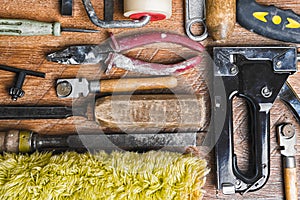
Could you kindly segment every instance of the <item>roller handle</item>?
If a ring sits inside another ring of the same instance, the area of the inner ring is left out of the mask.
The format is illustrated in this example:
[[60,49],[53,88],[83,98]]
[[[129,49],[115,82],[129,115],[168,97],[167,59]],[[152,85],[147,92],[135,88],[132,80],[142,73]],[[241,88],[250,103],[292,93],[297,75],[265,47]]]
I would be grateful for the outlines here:
[[263,6],[259,4],[252,0],[237,0],[237,20],[239,24],[247,29],[264,36],[270,38],[283,41],[288,42],[300,43],[300,16],[291,10],[285,10],[279,9],[274,6]]
[[289,157],[284,157],[284,178],[285,196],[286,200],[296,200],[298,199],[297,182],[297,178],[295,157],[291,156]]
[[174,77],[158,77],[154,78],[135,78],[121,79],[101,80],[100,83],[100,92],[106,93],[121,92],[125,92],[139,90],[163,89],[169,88],[173,88],[177,86],[177,79]]

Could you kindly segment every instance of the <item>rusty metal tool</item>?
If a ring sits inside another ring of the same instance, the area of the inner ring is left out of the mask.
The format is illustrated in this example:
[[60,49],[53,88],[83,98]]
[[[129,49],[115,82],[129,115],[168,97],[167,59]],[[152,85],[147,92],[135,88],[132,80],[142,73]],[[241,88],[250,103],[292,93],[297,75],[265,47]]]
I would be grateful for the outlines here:
[[147,90],[158,89],[173,88],[177,86],[177,79],[174,77],[168,76],[170,77],[161,77],[139,78],[124,78],[120,79],[98,80],[89,81],[85,78],[63,79],[58,79],[56,87],[57,96],[60,98],[77,98],[81,96],[86,97],[90,93],[109,93],[122,92]]
[[31,36],[44,35],[48,35],[61,36],[61,32],[78,32],[91,33],[100,32],[97,30],[84,29],[70,28],[62,28],[60,23],[58,22],[51,23],[35,21],[34,20],[16,19],[0,19],[0,35],[19,36]]
[[17,74],[15,85],[9,89],[9,94],[11,97],[13,101],[15,101],[19,98],[24,96],[25,92],[22,89],[23,84],[27,75],[31,76],[42,77],[40,78],[45,78],[45,73],[28,70],[11,67],[10,66],[0,65],[0,70],[3,70],[13,72]]
[[23,130],[11,130],[6,132],[0,132],[0,153],[4,152],[19,153],[31,153],[35,151],[56,151],[54,152],[71,151],[84,152],[90,150],[116,149],[117,148],[130,151],[142,151],[155,150],[163,148],[177,148],[191,146],[196,146],[196,133],[169,133],[147,134],[138,133],[134,134],[108,134],[100,133],[89,134],[49,135],[38,134],[31,131]]
[[274,6],[266,6],[258,4],[255,0],[237,0],[237,20],[239,24],[247,29],[256,33],[264,36],[270,38],[283,41],[288,42],[300,43],[300,16],[291,10],[286,10],[280,9]]
[[[213,98],[216,103],[213,106],[213,120],[217,143],[216,146],[216,159],[218,179],[218,187],[224,194],[245,193],[257,190],[263,187],[267,181],[270,173],[270,151],[269,147],[270,139],[270,110],[282,87],[285,83],[289,75],[297,71],[297,49],[294,47],[222,47],[214,49],[214,60],[215,62],[214,79],[220,78],[224,84],[215,84]],[[239,97],[245,99],[249,107],[250,119],[249,135],[251,138],[251,152],[253,156],[249,162],[249,170],[245,171],[241,171],[237,165],[238,159],[234,152],[232,101],[234,97]]]
[[285,196],[286,200],[297,200],[298,198],[297,183],[297,175],[295,153],[296,155],[296,136],[295,129],[292,124],[283,124],[278,126],[278,134],[279,144],[281,148],[281,153],[283,156],[284,178]]
[[191,49],[199,53],[203,51],[204,47],[200,44],[185,37],[180,35],[164,32],[149,32],[145,33],[137,33],[126,37],[116,38],[112,35],[110,39],[106,40],[104,43],[97,45],[91,45],[71,46],[63,50],[56,52],[47,55],[47,60],[64,64],[71,64],[75,65],[82,64],[96,64],[100,63],[106,66],[107,72],[114,66],[120,68],[131,71],[154,75],[170,75],[175,73],[198,65],[201,61],[201,56],[199,55],[188,59],[182,62],[168,65],[156,63],[150,63],[128,57],[120,53],[120,52],[132,49],[144,45],[158,43],[169,43],[181,45]]
[[64,16],[72,16],[73,12],[73,0],[61,0],[61,14]]
[[209,36],[210,36],[215,40],[225,40],[232,34],[236,21],[236,0],[208,0],[206,4],[207,5],[207,9],[206,22]]
[[[205,0],[185,0],[185,31],[189,38],[195,41],[201,41],[207,38],[208,34],[207,32],[206,19],[206,11]],[[199,25],[199,27],[203,29],[201,33],[198,35],[193,33],[193,25]]]

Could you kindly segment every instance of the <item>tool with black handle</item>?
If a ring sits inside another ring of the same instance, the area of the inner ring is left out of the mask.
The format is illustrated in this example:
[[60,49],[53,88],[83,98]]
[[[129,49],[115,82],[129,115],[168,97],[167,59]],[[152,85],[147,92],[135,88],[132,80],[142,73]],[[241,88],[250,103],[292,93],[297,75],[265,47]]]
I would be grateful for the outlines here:
[[109,149],[118,147],[124,150],[137,151],[144,151],[169,147],[178,147],[195,146],[197,133],[196,132],[186,133],[170,133],[148,134],[143,133],[131,134],[105,134],[101,133],[87,134],[50,135],[38,134],[31,131],[23,130],[11,130],[6,132],[0,132],[0,153],[4,152],[17,153],[31,153],[35,151],[51,151],[58,152],[69,151],[84,152],[88,150],[98,150]]
[[264,36],[270,38],[287,42],[300,43],[300,16],[291,10],[283,10],[278,8],[274,6],[264,6],[257,3],[253,0],[237,0],[237,20],[240,25],[247,29]]
[[[218,183],[218,188],[225,194],[239,193],[244,194],[248,192],[255,191],[263,187],[266,183],[270,174],[270,110],[282,87],[290,74],[296,72],[297,66],[297,55],[296,48],[292,47],[216,47],[214,50],[214,60],[215,64],[214,79],[221,78],[224,84],[214,84],[214,94],[215,104],[213,110],[213,120],[217,143],[215,147],[216,151],[216,159]],[[251,143],[250,151],[252,156],[249,161],[249,169],[246,171],[241,170],[238,165],[238,157],[235,152],[234,143],[233,109],[233,97],[243,98],[247,103],[249,107],[249,136]],[[217,128],[221,129],[219,136]],[[223,122],[219,119],[224,116]]]

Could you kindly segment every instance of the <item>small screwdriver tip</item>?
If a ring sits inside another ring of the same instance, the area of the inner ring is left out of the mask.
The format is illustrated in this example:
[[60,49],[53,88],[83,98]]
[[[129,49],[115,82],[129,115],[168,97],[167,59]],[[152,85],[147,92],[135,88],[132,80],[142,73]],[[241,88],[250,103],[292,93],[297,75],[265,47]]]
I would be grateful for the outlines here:
[[91,33],[95,33],[99,32],[99,30],[87,29],[72,28],[62,28],[61,31],[64,32],[76,32]]

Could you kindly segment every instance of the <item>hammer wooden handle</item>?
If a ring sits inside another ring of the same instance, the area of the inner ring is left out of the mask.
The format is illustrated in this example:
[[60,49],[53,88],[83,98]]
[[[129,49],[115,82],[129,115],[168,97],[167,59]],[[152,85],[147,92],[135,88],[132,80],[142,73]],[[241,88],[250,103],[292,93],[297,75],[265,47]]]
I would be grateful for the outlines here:
[[187,132],[191,131],[204,130],[207,124],[209,116],[209,109],[207,109],[209,103],[203,94],[195,95],[184,95],[162,94],[152,95],[118,95],[108,96],[97,99],[94,112],[96,120],[101,126],[112,129],[116,132],[122,131],[123,132],[139,132],[143,131],[156,133],[159,130],[163,132],[173,132],[174,130]]
[[284,183],[285,190],[285,194],[286,200],[296,200],[298,199],[297,184],[297,177],[296,168],[284,168],[284,179],[285,185]]
[[207,1],[206,2],[206,21],[209,35],[215,40],[225,40],[230,36],[233,31],[235,25],[236,19],[236,0],[209,0]]
[[163,89],[168,88],[173,88],[177,86],[177,80],[175,77],[169,76],[168,77],[164,77],[146,78],[134,78],[103,80],[100,81],[100,92],[106,92],[110,93],[115,92],[125,92],[139,90]]

